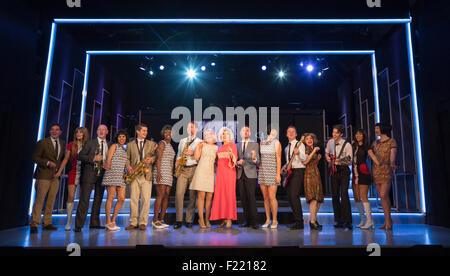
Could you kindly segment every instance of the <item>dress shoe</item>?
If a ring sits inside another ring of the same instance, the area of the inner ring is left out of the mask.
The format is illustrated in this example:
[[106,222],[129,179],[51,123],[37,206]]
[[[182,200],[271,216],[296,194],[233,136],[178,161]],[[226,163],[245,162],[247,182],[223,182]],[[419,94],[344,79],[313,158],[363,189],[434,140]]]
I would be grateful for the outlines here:
[[304,229],[304,224],[300,222],[298,222],[294,224],[289,227],[291,231],[292,230],[299,230]]
[[143,231],[147,230],[147,226],[143,224],[142,223],[139,227],[139,230]]
[[316,224],[319,228],[320,227],[321,231],[323,228],[323,227],[316,219]]
[[44,227],[43,225],[42,230],[49,231],[55,231],[59,229],[55,227],[51,224],[45,226]]
[[349,230],[353,230],[353,225],[350,223],[344,223],[343,226],[343,228]]
[[137,226],[133,225],[130,225],[126,227],[125,230],[129,231],[132,230],[137,229]]
[[186,227],[188,228],[192,228],[193,227],[193,223],[186,223]]
[[239,226],[241,228],[247,228],[251,227],[249,223],[246,223]]
[[38,228],[34,226],[31,226],[30,229],[30,234],[37,234],[38,232]]
[[335,228],[344,228],[344,227],[343,223],[342,223],[339,222],[335,224],[334,227]]
[[78,227],[74,228],[74,232],[79,233],[82,231],[81,228],[76,228]]
[[182,222],[176,222],[174,226],[174,229],[180,229],[182,226]]
[[259,226],[257,224],[253,224],[249,226],[251,228],[255,230],[259,229]]

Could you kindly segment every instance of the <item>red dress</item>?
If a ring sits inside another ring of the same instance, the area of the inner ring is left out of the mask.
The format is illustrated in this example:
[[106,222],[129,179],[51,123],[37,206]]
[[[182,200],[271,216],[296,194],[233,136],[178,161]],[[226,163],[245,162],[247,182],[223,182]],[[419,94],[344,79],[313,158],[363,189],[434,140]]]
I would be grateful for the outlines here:
[[[218,151],[218,161],[215,186],[213,203],[210,220],[214,221],[217,220],[224,220],[226,219],[237,220],[236,186],[236,171],[235,167],[230,167],[231,162],[236,161],[237,155],[237,148],[235,143],[229,143],[228,144],[221,146]],[[227,156],[230,148],[234,156],[233,160]]]
[[78,145],[75,145],[75,153],[73,156],[72,152],[72,148],[73,142],[71,142],[66,146],[66,150],[71,152],[70,159],[71,166],[71,170],[68,174],[68,185],[75,185],[76,176],[77,168],[77,163],[78,149]]

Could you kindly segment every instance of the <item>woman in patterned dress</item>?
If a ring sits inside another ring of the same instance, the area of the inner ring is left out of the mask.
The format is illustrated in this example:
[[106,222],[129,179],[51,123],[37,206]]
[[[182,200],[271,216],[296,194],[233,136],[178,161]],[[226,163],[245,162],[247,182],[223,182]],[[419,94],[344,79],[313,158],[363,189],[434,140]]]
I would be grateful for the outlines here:
[[152,226],[158,229],[170,227],[163,221],[168,207],[169,197],[173,181],[173,172],[175,152],[171,144],[172,138],[172,127],[169,125],[165,125],[161,131],[161,135],[164,140],[160,141],[157,150],[157,159],[155,168],[153,174],[153,179],[157,192],[157,197],[154,206],[154,218],[152,222]]
[[373,171],[373,177],[376,187],[381,199],[381,203],[383,207],[385,219],[385,223],[378,229],[392,230],[392,221],[390,212],[391,208],[390,195],[390,191],[393,174],[397,168],[395,164],[397,149],[397,144],[396,140],[387,136],[392,132],[392,127],[387,124],[377,124],[375,128],[375,134],[381,138],[374,142],[372,147],[375,155],[380,165],[374,164]]
[[[102,184],[107,187],[107,199],[105,207],[106,221],[105,229],[111,231],[117,231],[121,228],[116,226],[116,219],[125,200],[126,182],[125,184],[124,176],[127,158],[127,154],[125,148],[128,138],[127,131],[119,130],[116,136],[116,143],[109,148],[106,162],[104,165],[105,172]],[[112,218],[111,215],[112,204],[116,196],[117,193],[117,199]]]
[[65,229],[66,231],[70,231],[72,214],[74,206],[74,202],[76,189],[79,184],[80,180],[81,170],[81,161],[77,160],[78,154],[82,149],[84,145],[89,139],[89,133],[87,129],[83,127],[80,127],[75,130],[74,137],[74,141],[70,143],[66,147],[66,154],[64,159],[55,177],[56,178],[60,177],[70,159],[71,169],[68,173],[68,183],[67,181],[68,188],[67,211],[67,223]]
[[278,134],[277,130],[269,126],[268,131],[269,136],[266,141],[261,142],[260,147],[261,160],[258,177],[258,182],[264,198],[264,204],[266,216],[266,221],[262,228],[268,228],[271,222],[271,211],[272,213],[272,222],[271,229],[276,229],[278,225],[277,217],[278,209],[278,202],[276,198],[277,189],[281,184],[281,158],[282,150],[281,143],[276,138]]
[[237,146],[233,141],[234,136],[232,131],[227,128],[222,128],[219,133],[219,140],[224,143],[219,149],[217,153],[218,158],[216,180],[213,203],[210,220],[214,221],[217,220],[222,220],[220,227],[226,226],[226,228],[231,228],[233,220],[237,220],[236,186],[236,170],[235,168],[237,160]]
[[[216,141],[215,132],[212,130],[206,130],[204,133],[205,140],[199,143],[195,151],[194,158],[199,161],[192,181],[190,185],[190,190],[197,191],[197,207],[199,218],[199,224],[202,229],[209,228],[211,227],[210,218],[213,194],[214,194],[214,183],[215,179],[214,170],[218,147],[216,145]],[[205,218],[204,215],[204,210],[205,212]]]
[[304,182],[305,198],[310,207],[310,224],[311,230],[321,230],[322,226],[317,222],[317,214],[320,208],[320,204],[324,203],[324,198],[323,189],[320,172],[318,168],[318,164],[321,158],[321,155],[317,153],[320,149],[320,147],[314,146],[318,144],[316,134],[309,133],[305,135],[305,145],[306,143],[305,151],[307,158],[304,163],[306,167],[305,171]]

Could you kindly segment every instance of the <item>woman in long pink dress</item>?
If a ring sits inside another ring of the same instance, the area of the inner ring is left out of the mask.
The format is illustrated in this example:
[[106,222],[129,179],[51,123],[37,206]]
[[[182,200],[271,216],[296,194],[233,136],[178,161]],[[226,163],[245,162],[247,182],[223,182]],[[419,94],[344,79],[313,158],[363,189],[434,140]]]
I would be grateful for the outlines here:
[[231,228],[232,222],[233,220],[237,220],[236,186],[236,172],[235,167],[237,159],[237,147],[235,143],[233,143],[233,134],[231,130],[224,127],[219,133],[219,140],[223,141],[223,145],[219,149],[217,154],[218,156],[218,163],[217,167],[216,180],[213,203],[210,220],[222,220],[220,227],[226,226],[227,228]]

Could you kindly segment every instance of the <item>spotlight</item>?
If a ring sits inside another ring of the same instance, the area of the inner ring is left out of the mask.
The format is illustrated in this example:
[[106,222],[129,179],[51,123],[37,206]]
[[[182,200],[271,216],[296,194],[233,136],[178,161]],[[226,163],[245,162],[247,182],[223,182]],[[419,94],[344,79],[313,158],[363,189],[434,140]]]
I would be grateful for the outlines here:
[[313,65],[308,65],[306,69],[307,69],[308,72],[312,72],[314,69]]
[[205,65],[204,67],[203,65],[201,68],[202,71],[205,71],[206,69]]
[[152,70],[149,71],[150,76],[153,76],[154,75],[154,71]]
[[278,74],[278,75],[280,78],[284,78],[285,77],[285,73],[282,71],[281,70]]
[[217,63],[213,62],[211,64],[212,67],[216,66],[216,64]]
[[142,66],[140,66],[139,69],[143,71],[146,71],[146,68]]
[[318,75],[320,78],[322,76],[322,72],[319,72]]
[[261,70],[266,71],[267,70],[267,66],[263,65],[261,68]]
[[162,71],[165,69],[164,65],[162,65],[158,68]]
[[304,67],[304,63],[302,62],[300,62],[300,67]]
[[194,79],[196,77],[197,73],[195,70],[191,69],[189,69],[186,73],[187,77],[190,79]]

